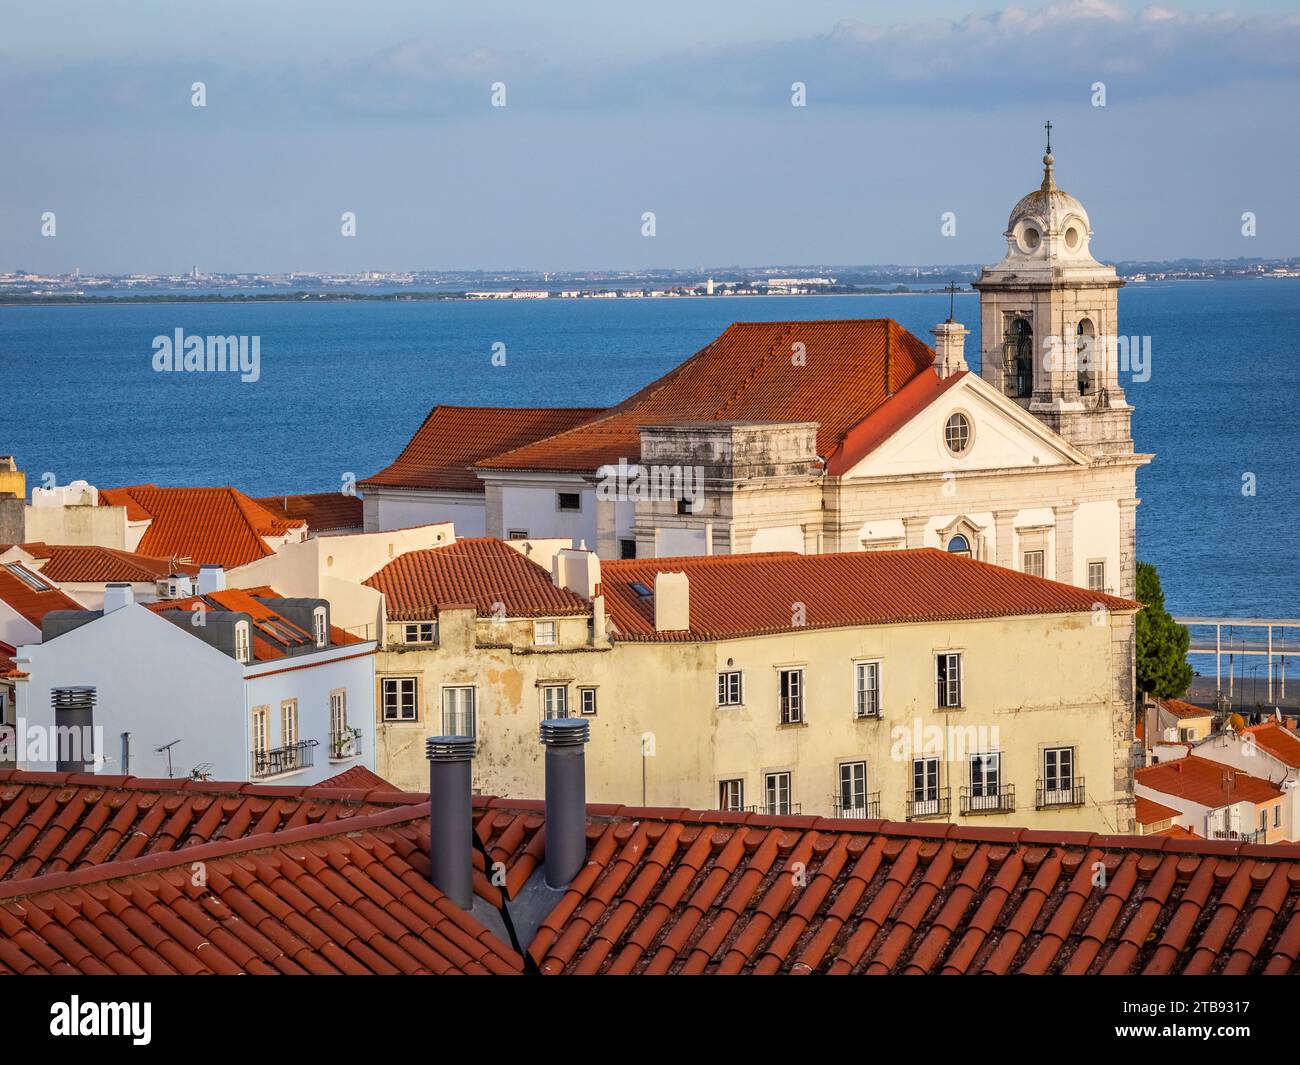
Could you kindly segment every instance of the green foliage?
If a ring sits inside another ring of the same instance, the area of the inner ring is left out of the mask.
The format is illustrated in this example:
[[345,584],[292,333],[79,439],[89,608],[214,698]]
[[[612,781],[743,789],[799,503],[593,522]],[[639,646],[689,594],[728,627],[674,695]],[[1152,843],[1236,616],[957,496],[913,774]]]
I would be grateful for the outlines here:
[[1163,592],[1155,566],[1138,562],[1136,578],[1136,598],[1145,605],[1136,617],[1136,678],[1139,691],[1161,698],[1181,698],[1191,685],[1193,670],[1186,660],[1189,643],[1189,631],[1174,620],[1165,609]]

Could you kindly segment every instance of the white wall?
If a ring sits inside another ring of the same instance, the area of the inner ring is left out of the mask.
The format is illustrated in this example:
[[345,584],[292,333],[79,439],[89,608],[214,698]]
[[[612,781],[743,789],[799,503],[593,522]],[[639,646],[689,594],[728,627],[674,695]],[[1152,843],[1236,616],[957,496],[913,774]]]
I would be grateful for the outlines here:
[[[531,487],[508,485],[502,487],[503,533],[508,536],[511,530],[526,530],[529,538],[562,538],[585,541],[589,549],[596,545],[596,502],[594,489],[575,484],[559,486]],[[560,491],[578,493],[582,508],[581,512],[559,511],[556,498]]]
[[398,490],[387,491],[376,486],[365,489],[363,509],[366,532],[389,531],[452,521],[460,536],[483,536],[486,526],[484,495],[475,493]]
[[41,629],[31,623],[2,600],[0,600],[0,640],[16,648],[25,644],[39,643],[41,636]]

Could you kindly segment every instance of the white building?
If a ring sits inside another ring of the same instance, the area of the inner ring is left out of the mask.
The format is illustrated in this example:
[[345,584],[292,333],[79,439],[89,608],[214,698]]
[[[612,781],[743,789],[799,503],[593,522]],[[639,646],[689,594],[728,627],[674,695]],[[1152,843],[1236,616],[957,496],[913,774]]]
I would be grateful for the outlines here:
[[[54,611],[43,618],[43,643],[16,649],[17,759],[19,768],[102,772],[149,777],[200,777],[309,785],[357,764],[373,769],[374,675],[376,643],[355,638],[330,624],[330,604],[322,599],[284,599],[270,589],[226,589],[223,571],[209,566],[199,572],[197,594],[144,605],[134,602],[129,584],[109,585],[102,611]],[[58,746],[57,739],[79,735],[84,746]]]

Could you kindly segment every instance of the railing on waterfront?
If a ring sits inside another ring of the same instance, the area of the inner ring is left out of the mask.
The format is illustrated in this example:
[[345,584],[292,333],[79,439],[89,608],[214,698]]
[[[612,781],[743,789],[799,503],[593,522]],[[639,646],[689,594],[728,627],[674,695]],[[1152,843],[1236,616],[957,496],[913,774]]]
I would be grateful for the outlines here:
[[[1234,656],[1265,658],[1267,689],[1267,701],[1271,704],[1275,700],[1275,675],[1280,686],[1276,692],[1282,701],[1286,699],[1286,661],[1289,656],[1300,656],[1300,619],[1288,618],[1174,617],[1176,622],[1187,627],[1191,636],[1188,657],[1195,655],[1214,656],[1216,694],[1223,695],[1231,702],[1236,682],[1232,665]],[[1226,691],[1224,687],[1223,659],[1226,654],[1229,660]]]

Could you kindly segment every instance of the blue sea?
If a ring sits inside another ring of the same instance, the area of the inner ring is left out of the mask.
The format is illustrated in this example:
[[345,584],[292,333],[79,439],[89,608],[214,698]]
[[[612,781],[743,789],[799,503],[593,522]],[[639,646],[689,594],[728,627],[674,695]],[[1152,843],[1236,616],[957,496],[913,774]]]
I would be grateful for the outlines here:
[[[60,484],[80,477],[94,484],[235,485],[254,495],[337,490],[349,474],[361,478],[390,463],[433,405],[604,405],[619,400],[698,350],[734,320],[892,317],[928,342],[930,326],[948,316],[947,294],[610,300],[344,302],[0,307],[0,353],[5,395],[0,454],[12,452],[34,486],[48,473]],[[1138,556],[1159,566],[1171,610],[1183,614],[1300,617],[1300,451],[1300,281],[1260,280],[1130,284],[1119,293],[1121,331],[1153,338],[1150,380],[1124,381],[1137,449],[1158,455],[1139,475]],[[261,336],[261,378],[242,384],[236,375],[154,373],[152,338],[181,328],[187,333]],[[956,317],[973,329],[967,352],[979,352],[977,302],[971,293],[958,295]],[[493,345],[505,344],[505,366],[493,366]],[[1242,494],[1245,474],[1254,474],[1254,495]]]

